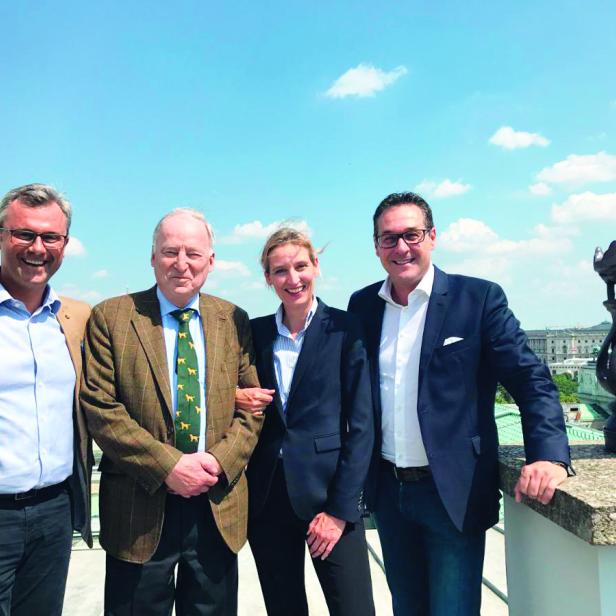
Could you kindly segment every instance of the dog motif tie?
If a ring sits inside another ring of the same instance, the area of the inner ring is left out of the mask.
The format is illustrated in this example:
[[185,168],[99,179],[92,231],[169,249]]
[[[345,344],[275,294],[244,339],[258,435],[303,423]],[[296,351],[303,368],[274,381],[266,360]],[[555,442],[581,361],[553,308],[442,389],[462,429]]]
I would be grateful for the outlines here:
[[175,413],[175,437],[176,448],[185,453],[193,453],[197,451],[200,429],[200,421],[201,407],[197,357],[194,343],[189,330],[189,322],[195,310],[190,309],[171,311],[172,316],[178,320],[179,324],[177,339],[177,360],[176,364],[177,386],[177,407]]

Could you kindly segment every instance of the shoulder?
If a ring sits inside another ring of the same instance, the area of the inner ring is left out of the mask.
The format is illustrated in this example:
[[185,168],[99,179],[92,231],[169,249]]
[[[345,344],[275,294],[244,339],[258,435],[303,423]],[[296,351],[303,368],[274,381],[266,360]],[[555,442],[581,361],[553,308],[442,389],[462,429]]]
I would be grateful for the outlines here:
[[64,311],[73,317],[78,318],[87,319],[91,311],[90,305],[85,302],[64,296],[60,296],[61,306]]
[[454,294],[460,294],[469,295],[479,298],[485,298],[489,296],[505,296],[502,288],[496,283],[485,279],[458,274],[448,274],[435,267],[435,275],[433,291],[440,292],[444,291]]
[[356,291],[352,294],[349,302],[349,306],[354,305],[360,305],[368,301],[374,300],[374,298],[378,297],[378,293],[380,289],[383,284],[383,280],[381,280]]
[[64,296],[60,296],[61,306],[59,314],[64,316],[62,327],[71,327],[71,325],[83,332],[87,321],[92,311],[88,303]]
[[237,326],[248,327],[249,318],[246,311],[233,303],[216,296],[202,293],[200,296],[200,305],[205,312],[214,311],[224,318],[231,319]]

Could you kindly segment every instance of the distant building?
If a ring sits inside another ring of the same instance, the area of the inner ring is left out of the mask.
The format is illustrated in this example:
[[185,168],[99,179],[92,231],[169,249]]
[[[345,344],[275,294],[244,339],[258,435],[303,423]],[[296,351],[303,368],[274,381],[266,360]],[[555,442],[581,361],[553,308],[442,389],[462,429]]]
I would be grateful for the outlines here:
[[550,367],[555,363],[558,367],[558,372],[551,371],[554,374],[571,371],[571,366],[567,367],[564,361],[574,359],[585,359],[590,360],[593,356],[593,350],[601,346],[611,327],[607,320],[597,325],[586,328],[549,329],[539,330],[526,330],[530,347],[540,359]]

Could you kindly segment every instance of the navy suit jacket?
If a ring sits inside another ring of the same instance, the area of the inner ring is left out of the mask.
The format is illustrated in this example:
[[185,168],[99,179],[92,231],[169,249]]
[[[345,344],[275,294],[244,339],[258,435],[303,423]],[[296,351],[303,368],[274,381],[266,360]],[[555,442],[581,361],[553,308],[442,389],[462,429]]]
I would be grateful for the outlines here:
[[[278,392],[266,410],[263,429],[248,466],[250,515],[257,515],[266,502],[281,448],[287,489],[292,507],[298,517],[308,521],[322,511],[350,522],[357,521],[362,513],[361,498],[374,441],[374,417],[371,399],[369,366],[359,319],[343,311],[328,307],[319,300],[317,309],[307,330],[293,376],[285,413]],[[263,388],[278,389],[274,371],[273,346],[277,333],[274,314],[251,320],[259,380]]]
[[[520,409],[527,463],[542,460],[555,460],[570,463],[569,449],[559,397],[548,370],[528,347],[527,338],[510,309],[502,289],[489,281],[457,275],[448,275],[435,267],[434,283],[428,306],[421,350],[418,383],[418,419],[431,470],[441,499],[453,522],[460,531],[484,530],[497,522],[499,505],[498,438],[494,415],[494,406],[497,383],[501,382],[514,398]],[[358,315],[364,327],[371,368],[373,398],[377,423],[375,449],[367,491],[368,505],[374,502],[381,444],[380,417],[379,350],[385,302],[377,295],[382,283],[378,282],[354,293],[350,300],[349,311]],[[444,341],[452,336],[463,339],[444,346]]]

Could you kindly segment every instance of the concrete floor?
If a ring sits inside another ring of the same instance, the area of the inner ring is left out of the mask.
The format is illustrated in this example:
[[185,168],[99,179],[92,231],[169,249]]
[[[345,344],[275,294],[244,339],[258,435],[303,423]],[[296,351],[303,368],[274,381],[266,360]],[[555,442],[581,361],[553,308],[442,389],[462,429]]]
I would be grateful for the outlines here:
[[[91,551],[82,543],[77,543],[73,551],[70,567],[63,616],[98,616],[102,615],[105,553],[98,545]],[[253,558],[248,545],[239,553],[239,616],[266,616],[265,610]],[[367,533],[369,543],[377,558],[371,554],[370,559],[374,596],[377,616],[392,616],[391,599],[384,575],[376,559],[381,557],[380,548],[376,531],[370,529]],[[504,577],[504,537],[491,529],[488,534],[484,575],[500,589],[506,591],[506,581]],[[328,612],[313,568],[307,555],[306,562],[306,585],[311,616],[326,616]],[[484,585],[482,600],[482,616],[508,616],[507,606]]]

